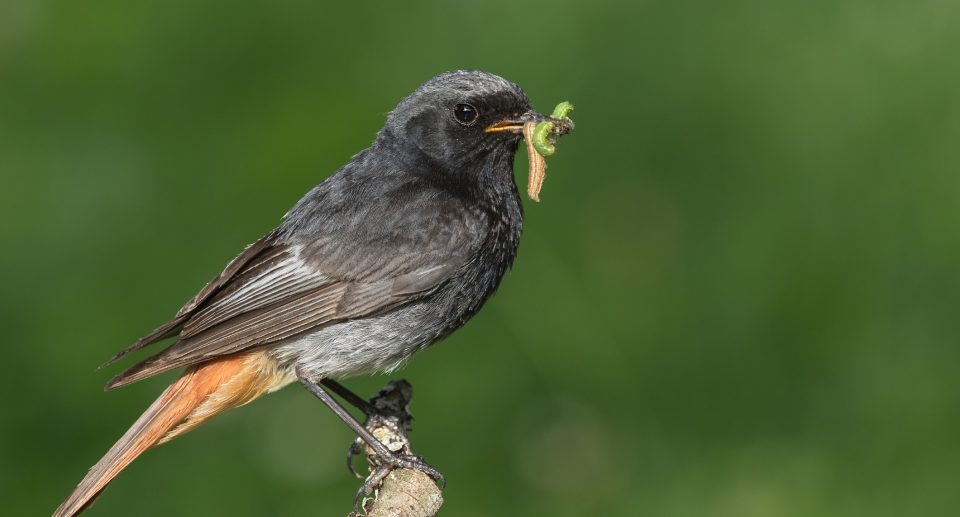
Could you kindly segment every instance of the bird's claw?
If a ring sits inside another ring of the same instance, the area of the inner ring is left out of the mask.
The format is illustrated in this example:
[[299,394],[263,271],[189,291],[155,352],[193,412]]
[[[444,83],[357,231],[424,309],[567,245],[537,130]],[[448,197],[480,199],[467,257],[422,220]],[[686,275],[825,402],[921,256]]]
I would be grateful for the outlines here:
[[[354,497],[354,508],[356,512],[360,513],[360,504],[364,497],[369,496],[379,487],[392,470],[405,469],[417,470],[427,475],[439,486],[441,490],[445,489],[446,481],[442,473],[427,463],[419,456],[412,454],[394,454],[385,456],[377,455],[371,458],[376,464],[369,475],[361,485]],[[351,446],[351,456],[360,450],[353,452],[354,446]],[[350,470],[356,474],[351,464]]]
[[347,456],[347,467],[349,472],[359,479],[365,479],[355,468],[353,464],[353,460],[356,455],[363,452],[363,443],[362,439],[358,438],[353,441],[348,449]]
[[412,454],[397,454],[389,458],[386,462],[381,459],[381,464],[378,469],[382,469],[385,463],[388,468],[388,472],[395,469],[408,469],[421,471],[428,476],[443,490],[446,483],[445,478],[442,473],[427,463],[419,456]]

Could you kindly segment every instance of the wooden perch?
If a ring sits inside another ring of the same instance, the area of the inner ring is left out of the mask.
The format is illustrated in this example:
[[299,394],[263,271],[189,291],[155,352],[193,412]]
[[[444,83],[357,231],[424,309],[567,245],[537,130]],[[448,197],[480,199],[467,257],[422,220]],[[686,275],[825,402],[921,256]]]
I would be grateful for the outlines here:
[[[443,501],[441,490],[430,476],[419,470],[404,468],[389,470],[382,468],[374,451],[358,438],[351,447],[350,456],[362,452],[366,455],[370,476],[367,480],[377,486],[372,497],[365,498],[360,506],[368,517],[434,517],[441,508]],[[390,382],[368,401],[372,410],[363,425],[391,451],[406,455],[412,454],[408,433],[412,419],[408,408],[412,397],[412,386],[403,379]],[[347,517],[358,517],[365,514],[351,512]]]

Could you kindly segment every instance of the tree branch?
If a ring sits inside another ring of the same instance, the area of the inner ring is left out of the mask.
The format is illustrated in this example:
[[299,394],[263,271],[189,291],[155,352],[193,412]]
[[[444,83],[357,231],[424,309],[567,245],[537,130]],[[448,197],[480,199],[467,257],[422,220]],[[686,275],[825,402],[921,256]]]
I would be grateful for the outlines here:
[[[441,508],[443,501],[441,490],[430,476],[419,470],[404,468],[389,470],[383,469],[374,451],[359,439],[351,446],[351,455],[363,452],[366,456],[371,473],[366,482],[374,482],[375,490],[374,497],[364,499],[361,505],[367,517],[434,517]],[[404,380],[390,381],[378,394],[371,398],[369,402],[372,409],[364,425],[373,435],[391,451],[405,455],[412,454],[408,433],[413,418],[408,409],[412,396],[412,386]],[[360,517],[358,513],[353,512],[347,517]]]

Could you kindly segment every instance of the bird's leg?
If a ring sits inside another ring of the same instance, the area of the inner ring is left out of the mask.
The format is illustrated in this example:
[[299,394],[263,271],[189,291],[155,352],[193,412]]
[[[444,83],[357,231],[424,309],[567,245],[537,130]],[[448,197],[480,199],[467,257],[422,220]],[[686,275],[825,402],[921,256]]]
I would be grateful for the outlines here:
[[371,404],[341,384],[331,379],[322,379],[320,383],[338,395],[348,403],[356,408],[368,416],[374,413],[375,411]]
[[[377,411],[370,402],[365,400],[341,384],[331,379],[324,379],[319,382],[321,384],[338,395],[348,403],[363,412],[367,419],[377,413]],[[358,436],[350,445],[347,452],[347,465],[349,472],[359,479],[365,479],[354,467],[354,457],[363,452],[363,439]]]
[[[298,369],[297,374],[300,381],[308,390],[344,421],[373,452],[374,458],[370,458],[373,464],[372,473],[361,486],[354,499],[355,508],[359,508],[359,501],[363,496],[371,494],[388,474],[393,469],[403,468],[423,471],[443,488],[446,484],[443,475],[420,458],[410,452],[409,442],[403,443],[397,452],[391,450],[353,417],[350,413],[317,383],[311,380]],[[405,424],[392,416],[387,403],[381,404],[376,402],[383,402],[388,398],[382,390],[369,406],[375,410],[368,417],[368,425],[392,420],[398,424]],[[400,437],[405,440],[404,430],[400,429]],[[377,399],[383,395],[383,399]]]

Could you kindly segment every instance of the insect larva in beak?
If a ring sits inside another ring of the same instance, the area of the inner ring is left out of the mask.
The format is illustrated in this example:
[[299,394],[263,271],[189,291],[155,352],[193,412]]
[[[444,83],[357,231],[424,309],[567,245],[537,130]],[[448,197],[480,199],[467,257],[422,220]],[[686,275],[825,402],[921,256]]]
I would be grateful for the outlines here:
[[523,127],[523,132],[526,144],[529,163],[528,187],[527,191],[530,199],[539,203],[539,193],[541,189],[545,178],[546,166],[546,160],[544,156],[539,153],[535,146],[535,142],[534,133],[538,124],[535,122],[527,122]]

